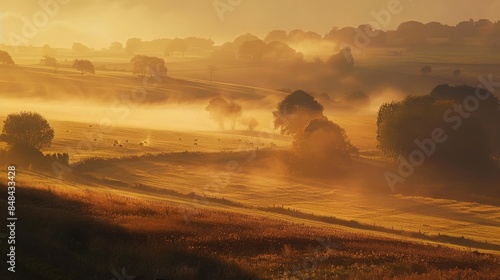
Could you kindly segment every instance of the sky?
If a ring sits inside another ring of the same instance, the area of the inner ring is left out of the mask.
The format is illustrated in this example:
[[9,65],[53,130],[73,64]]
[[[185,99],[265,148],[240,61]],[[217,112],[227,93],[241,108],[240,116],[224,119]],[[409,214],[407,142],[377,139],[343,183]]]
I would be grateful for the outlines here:
[[125,42],[128,38],[136,37],[145,40],[194,36],[211,39],[219,44],[229,41],[242,34],[249,32],[263,38],[269,31],[278,29],[289,31],[295,29],[318,32],[322,36],[334,27],[355,26],[368,23],[379,23],[382,29],[395,29],[400,23],[410,20],[425,22],[437,21],[452,25],[464,20],[485,18],[497,22],[500,18],[500,0],[483,0],[479,1],[461,0],[305,0],[88,0],[28,0],[8,1],[4,0],[0,12],[0,43],[8,44],[40,46],[46,44],[56,47],[70,48],[74,42],[80,42],[94,48],[108,47],[113,41]]

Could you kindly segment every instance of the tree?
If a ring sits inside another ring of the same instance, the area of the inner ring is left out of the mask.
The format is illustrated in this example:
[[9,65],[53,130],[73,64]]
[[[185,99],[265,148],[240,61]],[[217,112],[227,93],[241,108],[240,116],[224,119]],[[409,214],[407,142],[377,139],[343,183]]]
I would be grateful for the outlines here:
[[453,72],[454,79],[457,79],[461,74],[461,70],[459,69],[455,69]]
[[249,117],[242,119],[241,122],[242,125],[247,126],[247,127],[249,131],[253,131],[259,124],[259,123],[257,119],[253,117]]
[[238,55],[241,59],[256,60],[260,60],[263,56],[266,50],[266,43],[265,43],[261,40],[256,40],[254,41],[247,41],[242,44],[238,51]]
[[142,55],[136,55],[131,59],[130,63],[133,63],[133,74],[136,74],[140,76],[144,76],[149,75],[150,77],[157,76],[155,77],[162,76],[166,76],[167,72],[167,69],[165,65],[165,61],[162,59],[157,57],[153,57]]
[[273,41],[282,42],[286,42],[287,40],[287,32],[282,30],[274,30],[270,32],[267,35],[264,40],[266,43],[275,42]]
[[58,52],[49,46],[50,45],[45,44],[42,48],[42,55],[45,56],[49,56],[54,57],[57,53]]
[[265,61],[291,61],[299,57],[299,55],[296,50],[292,48],[284,42],[279,42],[275,41],[267,44],[265,48],[264,54],[262,55],[262,59]]
[[354,60],[351,49],[352,48],[346,47],[339,51],[339,53],[333,55],[328,59],[326,63],[334,72],[347,73],[353,70],[354,66]]
[[57,61],[54,57],[48,56],[46,55],[41,59],[40,64],[46,66],[55,68],[53,69],[56,70],[57,70],[58,66],[58,62]]
[[432,71],[432,70],[431,66],[427,65],[425,66],[424,66],[420,69],[420,73],[425,76],[429,75]]
[[174,52],[180,52],[182,56],[183,57],[184,57],[184,53],[187,51],[188,47],[187,41],[183,39],[177,38],[176,38],[169,44],[165,52],[166,55],[168,56],[172,56],[176,53]]
[[5,52],[7,51],[1,51],[0,49],[0,63],[6,65],[13,65],[15,64],[12,58],[9,53]]
[[90,73],[95,74],[95,69],[93,63],[88,60],[83,60],[83,59],[81,60],[75,60],[73,66],[76,70],[80,71],[82,76],[86,73]]
[[228,104],[227,111],[227,117],[230,119],[231,123],[231,129],[234,130],[235,128],[236,121],[242,114],[242,107],[239,105],[233,102],[231,102]]
[[82,53],[90,51],[90,48],[86,46],[81,43],[77,43],[79,42],[72,44],[72,49],[75,51],[79,53]]
[[[423,163],[433,162],[470,167],[483,167],[489,163],[491,140],[484,126],[479,118],[473,116],[468,118],[460,118],[460,126],[454,129],[447,129],[451,125],[456,125],[456,120],[459,115],[451,115],[455,100],[445,99],[438,99],[430,95],[423,96],[410,96],[399,102],[384,103],[379,110],[377,121],[377,139],[379,143],[379,148],[387,155],[393,157],[401,156],[408,160],[417,153],[424,154]],[[433,141],[437,134],[436,129],[441,129],[444,134],[438,139],[446,139],[438,143]],[[449,123],[448,119],[453,119],[453,124]]]
[[224,128],[224,123],[228,118],[231,122],[231,127],[234,131],[236,121],[242,114],[242,107],[234,102],[233,101],[229,102],[221,97],[216,97],[211,100],[205,110],[210,113],[211,118],[216,121],[219,125],[220,129],[223,130]]
[[274,118],[274,129],[280,129],[281,134],[288,135],[294,135],[305,128],[312,119],[326,119],[323,115],[324,107],[318,102],[317,102],[313,96],[301,90],[297,90],[284,98],[277,106],[277,111],[273,112]]
[[123,44],[119,42],[116,41],[112,43],[111,42],[111,46],[110,44],[109,50],[114,51],[119,51],[123,50]]
[[222,131],[224,128],[224,122],[227,116],[227,112],[229,105],[229,104],[226,100],[221,97],[217,97],[210,100],[208,106],[204,109],[210,113],[210,117],[219,124],[219,127]]
[[213,72],[217,70],[217,68],[213,65],[209,65],[208,68],[210,76],[210,81],[212,81],[213,77]]
[[40,114],[32,112],[22,112],[20,113],[8,115],[4,122],[4,123],[0,137],[0,141],[7,143],[10,147],[33,149],[39,150],[50,146],[55,133],[45,118],[40,115]]
[[127,40],[125,48],[127,53],[131,55],[135,53],[140,50],[142,46],[142,42],[141,39],[137,38],[131,38]]
[[294,142],[294,146],[303,159],[307,159],[307,164],[315,169],[320,168],[326,164],[330,164],[334,161],[341,161],[349,159],[351,153],[358,151],[350,142],[344,130],[338,124],[326,119],[314,119],[305,127],[303,132],[298,135]]

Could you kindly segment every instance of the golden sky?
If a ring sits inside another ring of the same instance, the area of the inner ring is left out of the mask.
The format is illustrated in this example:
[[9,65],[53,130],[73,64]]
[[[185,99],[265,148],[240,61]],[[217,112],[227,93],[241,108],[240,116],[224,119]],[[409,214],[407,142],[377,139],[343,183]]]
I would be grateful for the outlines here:
[[[336,26],[355,26],[377,20],[374,14],[385,13],[391,5],[394,12],[382,21],[384,29],[395,29],[402,21],[415,20],[424,22],[437,21],[452,25],[465,20],[486,18],[496,22],[500,17],[500,0],[482,0],[478,1],[462,0],[310,0],[143,0],[39,0],[27,0],[9,1],[3,0],[0,14],[0,43],[8,44],[15,37],[24,44],[38,45],[49,44],[56,47],[70,47],[75,42],[81,42],[91,47],[97,48],[108,47],[112,41],[125,42],[127,38],[136,37],[146,40],[158,38],[169,38],[195,36],[212,39],[217,43],[223,43],[249,31],[263,38],[271,30],[277,29],[288,30],[299,29],[316,32],[323,35]],[[45,9],[38,3],[46,3]],[[35,28],[24,27],[31,24]]]

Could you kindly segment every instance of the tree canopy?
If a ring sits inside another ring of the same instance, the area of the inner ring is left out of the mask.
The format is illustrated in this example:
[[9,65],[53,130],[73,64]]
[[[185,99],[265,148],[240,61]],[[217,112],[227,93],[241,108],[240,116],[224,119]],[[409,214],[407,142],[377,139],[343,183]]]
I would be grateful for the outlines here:
[[82,53],[90,51],[90,48],[81,43],[77,43],[79,42],[72,44],[72,49],[77,52],[80,53]]
[[88,60],[75,60],[73,64],[73,68],[74,68],[79,71],[80,71],[82,76],[86,73],[90,73],[95,74],[95,69],[93,63]]
[[294,136],[293,146],[297,159],[293,166],[297,168],[299,172],[329,174],[329,172],[343,164],[346,160],[350,159],[350,155],[358,151],[350,142],[345,132],[340,126],[329,120],[323,114],[324,107],[310,94],[302,90],[298,90],[286,96],[278,105],[278,111],[274,111],[274,119],[275,129],[280,129],[281,134],[290,135]]
[[277,106],[277,111],[273,112],[274,118],[274,125],[275,129],[280,129],[280,132],[285,135],[294,135],[305,128],[312,119],[324,119],[323,113],[324,107],[311,95],[301,90],[297,90],[284,98]]
[[6,65],[13,65],[15,64],[12,58],[9,53],[5,52],[7,51],[1,51],[0,49],[0,63]]
[[[429,150],[426,161],[435,161],[453,165],[458,165],[472,167],[481,167],[488,163],[492,155],[500,150],[500,130],[497,125],[500,120],[500,116],[498,99],[491,94],[484,100],[478,99],[476,95],[478,91],[474,88],[466,86],[451,87],[447,85],[439,85],[429,95],[421,96],[410,96],[401,101],[386,103],[380,107],[377,120],[377,139],[381,150],[388,155],[396,157],[400,155],[407,158],[418,149],[425,151]],[[477,100],[477,106],[471,107],[466,103]],[[487,91],[483,90],[478,92],[483,96],[488,96]],[[438,142],[432,138],[437,135],[441,135],[437,139],[446,139]]]
[[55,69],[57,69],[58,65],[56,58],[49,56],[46,55],[41,59],[40,64],[45,66],[52,67]]
[[242,114],[242,107],[238,104],[233,101],[229,102],[224,99],[225,98],[220,97],[216,97],[211,100],[205,109],[210,113],[210,117],[219,124],[220,129],[224,129],[224,123],[228,118],[231,122],[231,127],[234,131],[236,121]]
[[167,69],[165,65],[165,61],[162,59],[157,57],[153,57],[142,55],[137,55],[132,58],[130,62],[133,63],[133,68],[132,73],[141,76],[145,76],[149,75],[150,77],[157,76],[167,76]]
[[4,122],[1,135],[0,136],[0,140],[12,147],[33,149],[40,150],[40,149],[50,147],[54,135],[54,131],[44,117],[37,113],[31,112],[22,112],[20,113],[8,115]]

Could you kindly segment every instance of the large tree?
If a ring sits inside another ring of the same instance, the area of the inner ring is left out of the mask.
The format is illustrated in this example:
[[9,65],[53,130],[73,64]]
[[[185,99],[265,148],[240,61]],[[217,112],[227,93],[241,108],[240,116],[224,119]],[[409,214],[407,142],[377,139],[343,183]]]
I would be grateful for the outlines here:
[[165,55],[168,56],[172,56],[177,52],[181,53],[181,54],[184,58],[184,54],[187,50],[189,46],[187,41],[184,39],[177,38],[170,42],[165,51]]
[[305,128],[312,119],[326,119],[323,115],[324,107],[311,95],[301,90],[297,90],[284,98],[277,106],[277,111],[273,112],[275,129],[280,129],[281,134],[290,135],[294,135]]
[[145,76],[149,75],[150,77],[157,76],[166,76],[167,72],[167,69],[165,65],[165,61],[162,59],[157,57],[153,57],[142,55],[137,55],[132,58],[130,62],[133,63],[133,68],[132,73],[141,76]]
[[4,122],[0,139],[1,141],[6,143],[13,148],[23,148],[39,150],[50,146],[55,133],[45,118],[40,115],[40,114],[32,112],[22,112],[20,113],[8,115]]
[[95,69],[93,63],[88,60],[75,60],[73,66],[76,70],[80,71],[82,76],[86,73],[90,73],[95,74]]
[[79,53],[82,53],[90,51],[90,48],[81,43],[76,42],[76,43],[73,44],[72,47],[73,50]]
[[291,135],[294,137],[293,145],[295,154],[297,159],[292,166],[299,172],[310,174],[319,174],[323,175],[328,174],[335,169],[341,166],[350,158],[350,154],[358,151],[350,142],[345,132],[340,126],[329,120],[323,114],[324,107],[311,95],[304,91],[298,90],[285,97],[285,99],[278,104],[278,111],[273,113],[275,118],[275,129],[280,129],[282,134]]
[[58,62],[57,62],[56,58],[49,56],[46,55],[41,59],[40,64],[46,66],[55,68],[53,69],[56,70],[57,70],[58,66]]
[[209,101],[209,103],[205,109],[207,111],[210,113],[210,117],[219,124],[219,127],[222,131],[224,128],[224,123],[228,116],[228,114],[230,103],[225,100],[224,98],[220,97],[216,97]]
[[141,39],[137,38],[131,38],[127,40],[125,48],[128,54],[132,55],[133,54],[137,52],[141,49],[143,43]]
[[303,129],[305,130],[296,136],[294,143],[294,147],[306,165],[315,169],[328,169],[328,165],[334,163],[341,162],[349,159],[351,153],[355,153],[357,150],[350,142],[346,134],[344,129],[337,124],[327,119],[315,119],[310,121],[308,125]]
[[[470,87],[469,95],[460,95],[460,89],[446,86],[438,86],[431,95],[421,96],[410,96],[402,101],[383,104],[379,110],[377,124],[377,139],[381,150],[388,155],[393,157],[402,156],[407,159],[425,152],[424,162],[436,162],[467,167],[482,167],[489,163],[494,143],[498,141],[498,130],[495,125],[500,120],[498,116],[498,100],[491,101],[493,105],[489,106],[490,101],[479,102],[479,110],[469,113],[463,104],[466,99],[459,98],[466,96],[473,98],[475,89]],[[489,111],[489,107],[495,106],[496,116],[480,112]]]
[[15,64],[11,56],[5,51],[1,51],[0,49],[0,63],[6,65],[13,65]]

